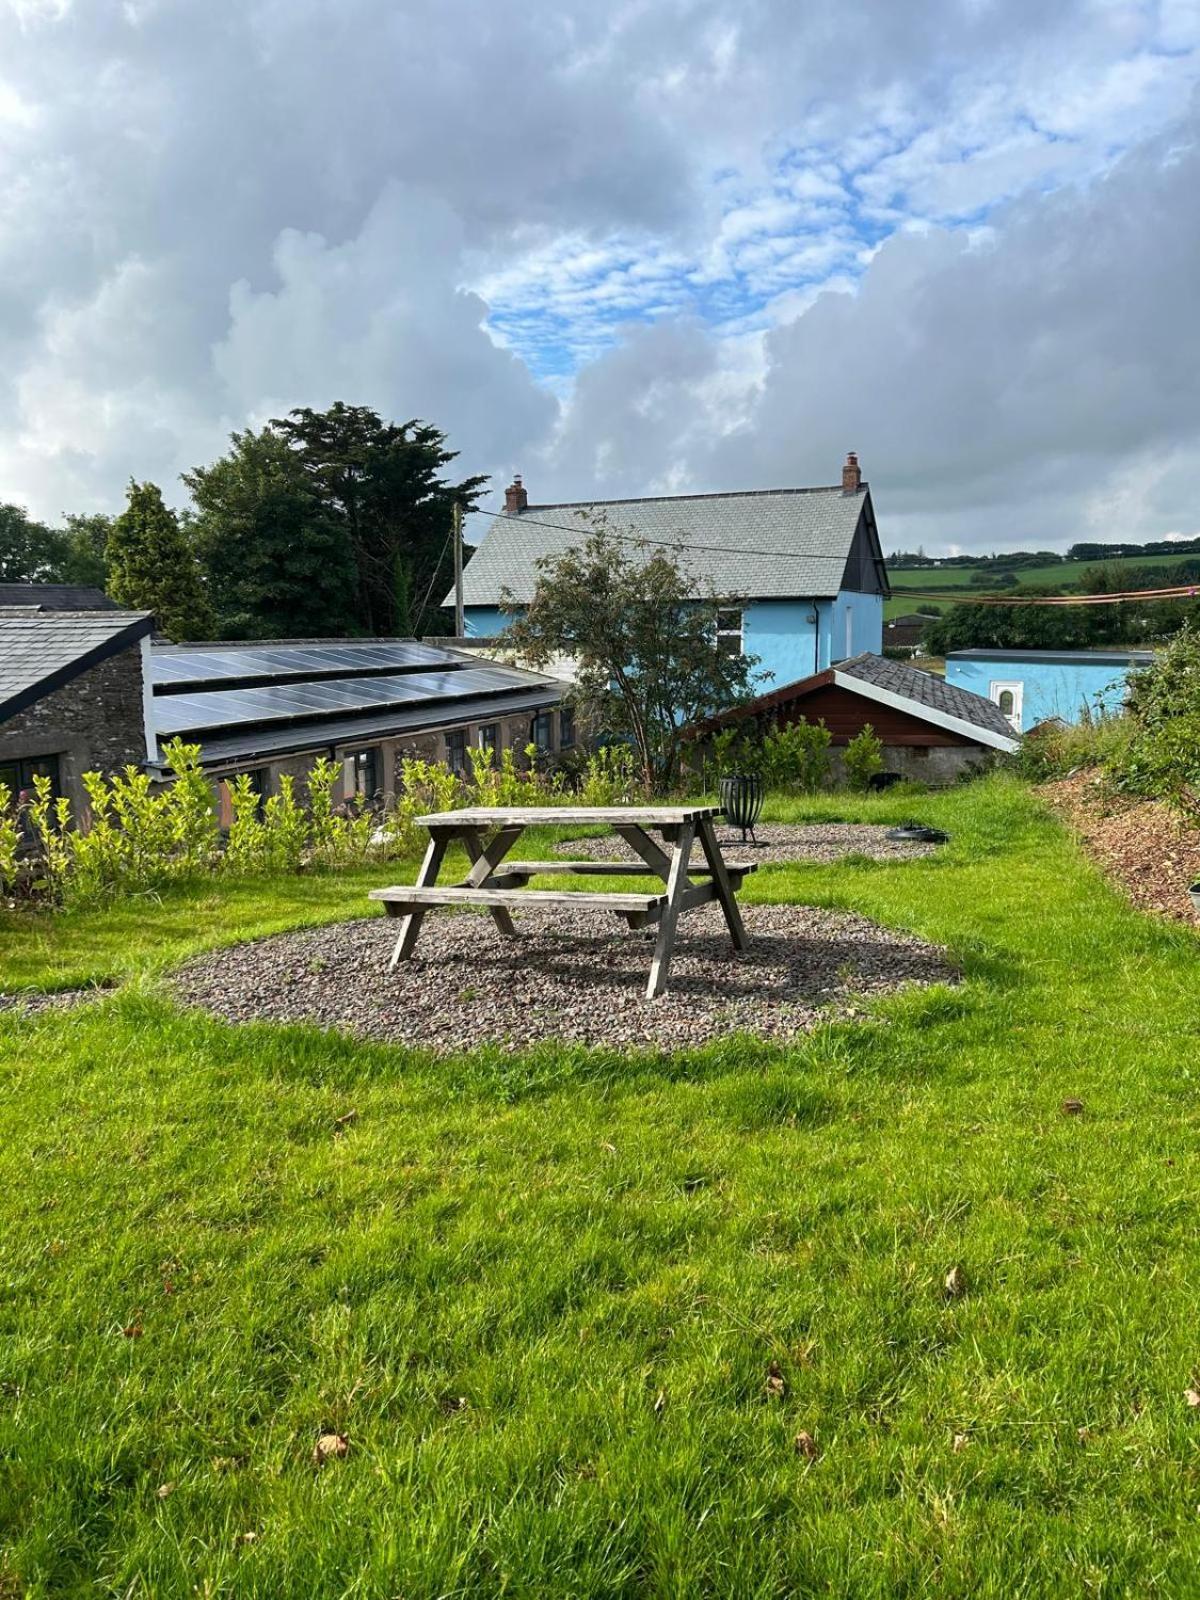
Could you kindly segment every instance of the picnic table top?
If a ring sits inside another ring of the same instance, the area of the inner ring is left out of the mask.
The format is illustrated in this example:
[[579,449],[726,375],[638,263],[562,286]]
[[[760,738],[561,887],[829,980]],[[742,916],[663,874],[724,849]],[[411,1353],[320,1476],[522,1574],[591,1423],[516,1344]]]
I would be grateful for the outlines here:
[[723,814],[720,805],[687,804],[675,806],[586,806],[472,807],[420,816],[416,820],[418,824],[431,828],[498,826],[534,824],[592,824],[677,825]]

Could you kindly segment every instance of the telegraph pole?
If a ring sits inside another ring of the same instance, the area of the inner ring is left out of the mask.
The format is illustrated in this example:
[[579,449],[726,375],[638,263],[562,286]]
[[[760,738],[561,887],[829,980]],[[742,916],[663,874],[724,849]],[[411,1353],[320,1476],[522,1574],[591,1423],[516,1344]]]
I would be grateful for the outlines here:
[[463,565],[462,506],[456,499],[453,508],[454,594],[455,598],[455,636],[460,639],[465,637],[465,621],[463,583]]

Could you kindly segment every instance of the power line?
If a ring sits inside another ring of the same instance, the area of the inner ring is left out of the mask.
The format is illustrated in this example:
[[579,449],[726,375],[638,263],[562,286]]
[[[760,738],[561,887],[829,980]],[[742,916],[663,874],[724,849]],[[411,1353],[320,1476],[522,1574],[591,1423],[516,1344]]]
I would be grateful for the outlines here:
[[[1097,595],[1060,595],[1029,597],[984,594],[959,597],[952,591],[922,591],[901,586],[892,589],[892,598],[936,601],[954,604],[1013,606],[1111,604],[1129,601],[1195,597],[1200,594],[1200,586],[1193,585],[1159,590],[1130,591]],[[675,540],[659,539],[632,533],[623,534],[607,527],[604,532],[617,540],[641,546],[648,545],[683,551],[761,556],[776,559],[840,561],[844,566],[847,557],[833,554],[806,554],[802,552],[695,543],[680,538]],[[521,511],[516,518],[521,524],[548,528],[579,536],[587,534],[587,529],[532,517]],[[497,517],[505,514],[499,510],[473,508],[465,514]]]
[[[760,549],[744,546],[727,546],[692,543],[682,538],[673,540],[652,538],[638,534],[623,534],[606,527],[605,532],[618,540],[639,545],[652,545],[681,550],[760,556],[785,559],[841,561],[845,565],[846,557],[830,554],[806,554],[802,552]],[[531,517],[522,511],[516,519],[522,524],[550,528],[580,536],[586,534],[587,530],[579,527],[555,523]],[[477,508],[467,511],[467,515],[501,516],[502,512]]]

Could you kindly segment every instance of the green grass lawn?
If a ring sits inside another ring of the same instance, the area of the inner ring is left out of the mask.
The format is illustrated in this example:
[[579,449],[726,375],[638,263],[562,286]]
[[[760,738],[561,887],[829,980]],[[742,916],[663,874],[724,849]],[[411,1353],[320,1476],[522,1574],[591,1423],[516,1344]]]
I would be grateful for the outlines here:
[[[713,1596],[1191,1596],[1200,1591],[1200,1415],[1183,1396],[1200,1378],[1198,938],[1130,911],[1016,781],[996,777],[933,799],[827,800],[790,807],[792,816],[889,819],[915,812],[952,830],[949,850],[926,861],[770,867],[748,881],[746,899],[845,906],[949,944],[966,970],[962,988],[909,993],[783,1050],[737,1039],[678,1058],[548,1049],[516,1058],[485,1051],[444,1061],[295,1028],[232,1028],[174,1008],[155,985],[162,964],[223,940],[362,912],[367,875],[210,890],[131,911],[2,924],[3,985],[127,979],[117,992],[73,1012],[0,1020],[0,1595],[158,1597]],[[349,1454],[316,1470],[313,1444],[326,1429],[348,1436]],[[947,1299],[943,1281],[959,1264],[967,1292]]]

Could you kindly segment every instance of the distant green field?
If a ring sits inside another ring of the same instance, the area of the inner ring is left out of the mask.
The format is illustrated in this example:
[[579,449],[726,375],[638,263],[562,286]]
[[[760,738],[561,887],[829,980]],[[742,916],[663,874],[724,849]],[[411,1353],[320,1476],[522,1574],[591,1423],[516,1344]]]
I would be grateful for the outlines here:
[[[931,603],[942,604],[968,600],[969,596],[958,592],[969,587],[977,593],[989,593],[988,587],[970,584],[978,567],[960,567],[889,570],[889,578],[894,595],[885,605],[885,617],[889,619],[912,610],[915,604],[900,591],[915,591],[932,596]],[[1133,567],[1171,567],[1188,558],[1188,552],[1173,554],[1113,558],[1105,562],[1075,561],[1016,570],[1020,588],[1053,586],[1066,591],[1073,589],[1088,570],[1099,565],[1116,568]],[[941,599],[941,591],[945,591],[945,601]]]

